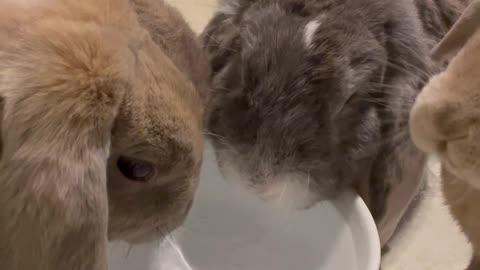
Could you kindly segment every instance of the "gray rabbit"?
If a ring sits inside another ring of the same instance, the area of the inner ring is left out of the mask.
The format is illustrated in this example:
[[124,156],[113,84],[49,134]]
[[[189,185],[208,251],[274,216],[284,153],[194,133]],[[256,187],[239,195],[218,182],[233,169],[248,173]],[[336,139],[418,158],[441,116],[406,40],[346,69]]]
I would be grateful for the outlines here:
[[210,54],[213,90],[208,110],[207,125],[220,167],[227,179],[238,180],[267,201],[290,207],[306,208],[318,201],[335,197],[340,191],[353,186],[367,203],[379,227],[382,245],[390,239],[405,212],[422,186],[425,157],[413,146],[408,133],[408,115],[415,98],[430,76],[443,68],[432,61],[429,51],[453,24],[468,1],[439,0],[224,0],[219,2],[219,9],[202,34],[204,45]]

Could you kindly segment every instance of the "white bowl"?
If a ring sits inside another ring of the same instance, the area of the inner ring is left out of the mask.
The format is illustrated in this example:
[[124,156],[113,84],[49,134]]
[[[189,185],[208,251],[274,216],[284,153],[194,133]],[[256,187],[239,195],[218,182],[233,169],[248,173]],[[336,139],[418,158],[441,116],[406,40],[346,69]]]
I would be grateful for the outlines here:
[[[352,192],[346,192],[335,201],[321,203],[310,209],[302,211],[284,210],[270,207],[250,193],[223,180],[216,165],[215,159],[210,153],[206,156],[197,197],[191,212],[177,239],[186,259],[195,270],[378,270],[380,266],[380,244],[377,229],[368,209],[360,197]],[[111,270],[143,269],[160,270],[162,263],[152,266],[152,260],[156,255],[145,255],[150,247],[133,248],[128,257],[125,253],[125,246],[121,248],[117,246],[111,256]],[[165,260],[165,256],[157,255],[156,260]],[[189,269],[179,265],[177,269]],[[163,270],[174,270],[166,268],[164,263]],[[179,263],[183,260],[176,258]]]

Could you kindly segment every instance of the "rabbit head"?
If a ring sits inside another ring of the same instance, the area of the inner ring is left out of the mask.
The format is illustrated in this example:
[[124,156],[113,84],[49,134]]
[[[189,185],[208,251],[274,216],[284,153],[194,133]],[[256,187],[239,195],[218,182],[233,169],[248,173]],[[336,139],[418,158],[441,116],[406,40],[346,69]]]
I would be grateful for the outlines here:
[[[393,160],[398,148],[409,149],[408,126],[408,113],[405,109],[411,105],[417,92],[417,78],[408,70],[417,69],[428,73],[428,48],[420,38],[420,21],[404,17],[405,12],[414,12],[413,7],[397,1],[383,1],[375,4],[371,1],[253,0],[223,0],[218,12],[204,31],[203,38],[210,53],[213,76],[211,97],[207,113],[207,127],[217,155],[217,159],[226,178],[244,183],[268,201],[298,208],[307,207],[319,200],[331,198],[352,184],[371,187],[370,183],[379,184],[372,196],[380,197],[387,193],[385,187],[379,187],[389,179],[393,179],[390,173],[398,162]],[[383,197],[372,205],[385,205]],[[385,108],[391,109],[391,113],[384,114]],[[395,133],[395,144],[391,139]]]
[[109,234],[111,239],[142,239],[152,234],[167,233],[181,223],[189,210],[197,184],[202,154],[202,141],[201,104],[193,86],[187,82],[187,77],[179,72],[168,58],[157,48],[152,46],[149,52],[139,56],[140,63],[136,67],[136,78],[132,85],[133,90],[127,93],[112,131],[112,148],[108,166],[108,193],[110,204]]
[[112,151],[109,161],[109,171],[108,188],[110,203],[109,235],[111,239],[143,240],[152,235],[165,234],[182,223],[191,205],[197,184],[203,149],[202,119],[208,76],[208,63],[194,34],[177,11],[163,2],[151,0],[135,0],[131,2],[138,15],[139,22],[149,32],[149,41],[137,56],[136,77],[133,83],[133,91],[128,92],[112,131]]
[[[374,141],[378,125],[377,115],[371,110],[357,111],[359,103],[355,91],[382,71],[380,63],[374,60],[384,58],[384,50],[368,35],[354,38],[344,34],[343,21],[336,20],[333,12],[315,16],[315,11],[306,6],[297,10],[296,2],[307,1],[224,1],[219,12],[204,33],[206,44],[213,53],[211,62],[214,73],[213,90],[208,112],[207,124],[220,166],[227,179],[234,179],[249,186],[263,199],[282,206],[298,208],[306,207],[319,200],[333,196],[349,182],[348,177],[339,179],[336,171],[347,155],[363,155],[363,149],[353,149],[362,144],[361,140]],[[353,51],[353,47],[340,44],[364,43],[365,50]],[[351,63],[361,65],[357,68],[352,68]],[[343,120],[346,126],[336,125]],[[356,132],[345,131],[347,126]],[[350,33],[359,33],[355,28]],[[351,38],[349,43],[343,38]]]
[[448,68],[432,78],[419,95],[411,112],[410,126],[412,139],[418,147],[426,152],[437,155],[441,160],[445,168],[458,177],[467,181],[475,187],[480,188],[480,183],[478,179],[480,175],[480,146],[477,142],[480,138],[480,78],[479,74],[480,44],[480,1],[474,1],[450,31],[434,50],[433,54],[438,60],[449,60]]
[[203,149],[202,114],[203,102],[195,86],[189,78],[154,41],[150,32],[141,25],[130,1],[105,0],[97,1],[41,1],[32,6],[8,1],[0,3],[0,94],[3,98],[2,149],[0,184],[0,260],[7,269],[75,269],[105,269],[106,241],[120,239],[133,243],[162,237],[182,222],[191,206],[197,184]]

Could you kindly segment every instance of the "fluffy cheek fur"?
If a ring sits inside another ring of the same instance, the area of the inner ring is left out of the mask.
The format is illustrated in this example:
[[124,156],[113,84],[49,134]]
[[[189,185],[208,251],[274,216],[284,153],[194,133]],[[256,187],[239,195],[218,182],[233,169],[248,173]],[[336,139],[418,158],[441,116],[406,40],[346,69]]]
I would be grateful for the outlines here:
[[432,79],[419,96],[411,113],[410,128],[413,140],[419,148],[428,153],[437,155],[442,161],[444,166],[450,171],[473,186],[480,189],[480,182],[478,179],[480,175],[480,161],[477,157],[480,156],[480,148],[478,144],[480,137],[480,129],[476,124],[478,120],[477,107],[474,101],[478,99],[477,95],[469,90],[477,90],[475,86],[471,89],[471,85],[459,85],[455,83],[457,77],[447,71]]

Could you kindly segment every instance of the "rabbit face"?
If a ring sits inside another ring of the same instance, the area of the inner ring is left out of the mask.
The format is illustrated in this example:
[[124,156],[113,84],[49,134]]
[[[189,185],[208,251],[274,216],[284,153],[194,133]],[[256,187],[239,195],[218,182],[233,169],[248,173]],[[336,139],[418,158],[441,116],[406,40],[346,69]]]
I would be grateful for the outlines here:
[[[106,168],[108,201],[108,236],[110,240],[120,239],[135,242],[161,237],[182,223],[191,205],[197,184],[203,149],[202,118],[202,102],[198,93],[186,74],[180,71],[172,60],[154,41],[149,32],[136,23],[138,19],[127,4],[119,12],[130,15],[124,22],[116,22],[114,31],[92,23],[84,33],[77,29],[86,29],[79,17],[83,16],[82,10],[92,11],[97,8],[93,2],[72,2],[67,3],[69,8],[76,10],[74,20],[68,22],[68,27],[62,35],[50,29],[50,21],[43,20],[34,27],[27,24],[28,19],[22,27],[30,27],[38,32],[49,30],[45,39],[52,43],[58,39],[65,43],[69,42],[82,45],[89,42],[85,53],[80,55],[88,58],[85,62],[98,64],[106,72],[120,70],[130,76],[122,76],[122,83],[127,89],[121,105],[113,123],[113,128],[104,127],[112,137],[108,139],[109,155]],[[34,55],[39,59],[59,59],[65,61],[78,55],[81,50],[65,46],[62,50],[63,54],[52,56],[38,49]],[[55,73],[44,77],[54,81],[55,76],[75,76],[76,69],[58,68]],[[98,53],[103,50],[112,52],[116,59],[121,59],[109,66],[103,62],[109,59]],[[104,43],[112,44],[113,49],[96,40],[90,41],[90,32],[103,36]],[[26,32],[28,42],[18,43],[18,47],[27,47],[33,34]],[[4,138],[4,143],[13,148],[13,139]],[[36,14],[42,10],[32,8],[30,12]],[[91,111],[80,111],[86,115],[91,115]],[[50,62],[43,60],[42,65],[47,66]],[[73,130],[69,132],[78,136],[79,132]],[[57,6],[52,4],[51,9],[56,11]],[[101,15],[88,13],[92,17]],[[67,115],[61,115],[68,121]],[[97,172],[100,176],[105,173]],[[89,9],[89,5],[96,7]]]
[[466,180],[473,185],[480,188],[479,178],[480,174],[480,103],[480,79],[478,68],[480,41],[480,34],[478,30],[467,43],[465,47],[454,57],[445,71],[432,78],[420,94],[411,112],[410,126],[412,139],[420,149],[428,153],[437,155],[442,161],[446,168],[458,177]]
[[255,1],[251,6],[246,5],[241,8],[225,5],[204,33],[205,40],[214,56],[211,61],[215,75],[213,79],[213,90],[207,114],[207,124],[220,166],[226,178],[245,184],[264,199],[282,207],[305,208],[319,200],[334,196],[362,173],[356,173],[359,167],[369,167],[367,160],[376,154],[379,139],[379,116],[373,107],[368,105],[371,83],[382,76],[383,63],[387,61],[384,48],[362,24],[347,23],[328,12],[310,16],[298,11],[294,1]]
[[203,149],[201,101],[192,84],[153,43],[147,43],[145,53],[139,52],[135,67],[137,80],[133,84],[133,89],[128,93],[113,129],[112,150],[108,166],[108,191],[110,203],[109,239],[122,239],[135,242],[165,235],[182,223],[190,208],[197,185]]
[[202,137],[202,102],[200,96],[186,74],[182,73],[169,55],[156,44],[148,30],[140,26],[130,0],[74,1],[46,1],[38,6],[17,6],[15,1],[0,2],[0,95],[2,99],[0,181],[0,260],[4,269],[107,269],[107,240],[125,240],[131,243],[161,238],[183,221],[191,205],[196,187],[203,148]]

